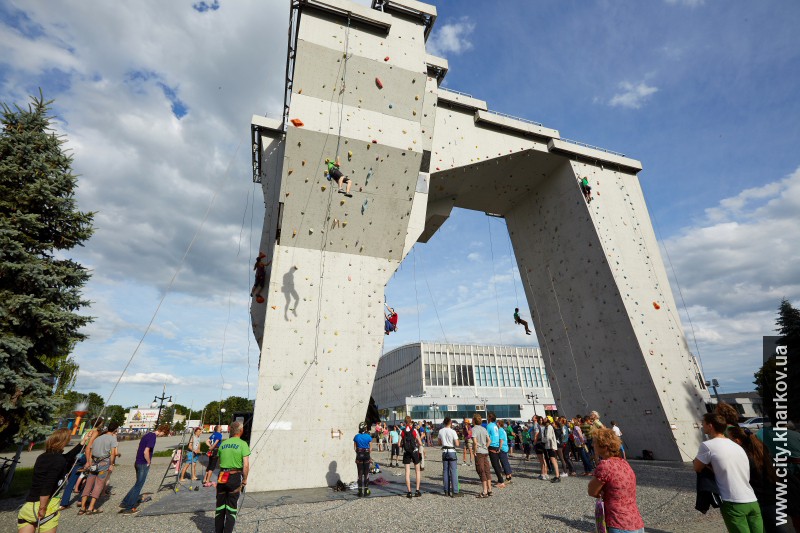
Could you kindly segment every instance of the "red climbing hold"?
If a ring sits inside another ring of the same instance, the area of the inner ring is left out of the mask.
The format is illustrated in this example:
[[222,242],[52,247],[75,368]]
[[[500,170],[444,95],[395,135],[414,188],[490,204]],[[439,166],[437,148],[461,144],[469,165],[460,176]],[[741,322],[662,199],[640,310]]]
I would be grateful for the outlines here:
[[383,88],[383,84],[379,77],[375,77],[375,82],[378,88],[381,89]]
[[[378,141],[375,139],[374,138],[371,142],[373,143],[371,144],[377,144]],[[377,158],[376,159],[377,161]]]
[[300,119],[295,118],[290,120],[290,122],[296,127],[300,127],[304,126],[304,124]]
[[260,304],[263,303],[264,303],[265,300],[263,296],[259,295],[257,295],[256,298],[256,302]]
[[388,57],[390,56],[386,56],[384,59],[384,61],[389,61],[390,58]]
[[661,308],[660,306],[657,302],[653,302],[653,305],[654,309],[659,310]]

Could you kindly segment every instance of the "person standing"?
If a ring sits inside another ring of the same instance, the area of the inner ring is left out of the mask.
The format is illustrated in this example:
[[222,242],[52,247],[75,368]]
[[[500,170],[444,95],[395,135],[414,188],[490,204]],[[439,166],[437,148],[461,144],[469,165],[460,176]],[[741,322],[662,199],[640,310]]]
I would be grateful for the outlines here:
[[151,465],[153,453],[157,437],[163,437],[169,433],[169,424],[162,424],[153,432],[149,432],[144,435],[140,441],[135,460],[136,481],[134,485],[127,494],[120,505],[122,509],[119,514],[135,514],[139,512],[139,501],[140,495],[145,483]]
[[545,451],[547,461],[552,465],[554,476],[550,483],[557,483],[561,481],[559,472],[557,456],[557,452],[559,444],[552,424],[549,418],[546,416],[543,420],[542,432]]
[[594,436],[594,444],[597,454],[601,459],[594,471],[594,475],[588,485],[588,495],[595,498],[601,498],[604,506],[605,520],[609,533],[644,533],[644,524],[637,505],[636,496],[636,476],[628,463],[619,456],[620,441],[613,431],[605,428],[595,429]]
[[615,421],[611,421],[612,429],[616,435],[620,440],[621,444],[620,451],[623,459],[627,459],[626,455],[626,451],[624,446],[624,442],[622,439],[622,433],[620,429],[617,425]]
[[490,439],[489,450],[489,459],[498,481],[497,480],[496,487],[499,488],[505,488],[503,469],[500,463],[500,429],[496,422],[496,417],[494,412],[489,412],[487,418],[489,422],[486,427]]
[[475,461],[476,471],[482,484],[482,492],[476,497],[481,498],[486,498],[492,495],[491,474],[489,462],[489,449],[490,439],[487,430],[482,425],[482,416],[476,412],[473,416],[473,423],[472,434],[475,447]]
[[353,439],[356,456],[356,460],[358,480],[358,497],[366,496],[370,495],[369,482],[369,470],[372,438],[369,434],[369,425],[365,422],[359,423],[359,432]]
[[76,489],[76,485],[87,462],[85,447],[88,447],[101,432],[105,420],[101,417],[97,417],[92,425],[92,429],[84,433],[80,441],[80,445],[82,449],[78,455],[70,473],[62,494],[60,511],[70,507],[72,502],[73,488],[77,494],[81,492]]
[[234,528],[237,515],[239,494],[243,491],[247,483],[249,471],[249,463],[250,449],[248,443],[241,439],[243,431],[243,423],[236,421],[230,425],[229,434],[230,438],[223,441],[219,447],[219,457],[220,473],[217,484],[216,495],[215,533],[231,533]]
[[53,532],[57,530],[60,512],[60,503],[58,499],[52,497],[57,488],[59,483],[70,470],[82,448],[83,444],[79,443],[67,453],[63,453],[64,448],[69,444],[71,437],[69,429],[64,428],[57,430],[49,436],[45,444],[45,452],[38,456],[34,465],[31,486],[25,500],[25,504],[21,507],[18,516],[18,533]]
[[456,449],[459,445],[459,441],[457,433],[451,427],[452,422],[450,417],[446,417],[443,422],[443,427],[439,430],[438,439],[442,447],[443,480],[444,492],[446,496],[454,497],[460,496],[457,470],[458,454]]
[[501,420],[497,422],[499,427],[500,445],[499,457],[505,478],[505,483],[511,483],[513,472],[509,460],[511,446],[509,444],[510,441],[508,432],[506,431],[505,422]]
[[420,450],[422,446],[422,442],[419,434],[413,427],[411,416],[405,416],[405,426],[400,436],[403,448],[403,463],[405,466],[405,478],[407,490],[407,497],[412,498],[410,475],[411,463],[415,468],[415,473],[416,491],[414,496],[420,497],[421,470],[420,463],[421,459]]
[[187,446],[187,458],[180,475],[179,482],[184,482],[184,477],[190,465],[191,465],[192,477],[192,481],[197,480],[196,471],[196,466],[199,460],[201,445],[201,440],[200,435],[202,430],[200,427],[196,427],[193,431]]
[[[119,425],[115,422],[111,422],[106,432],[95,439],[87,449],[87,463],[86,468],[90,471],[82,493],[81,508],[78,513],[79,515],[88,514],[100,514],[101,510],[95,508],[98,498],[102,495],[109,476],[113,472],[117,455],[117,443],[116,436]],[[88,500],[90,506],[86,506]]]
[[218,463],[218,457],[219,445],[222,440],[222,435],[219,431],[219,426],[214,426],[214,430],[209,437],[206,442],[209,449],[207,453],[208,459],[207,469],[204,477],[203,484],[204,487],[210,487],[215,484],[211,479]]
[[577,449],[580,455],[584,470],[583,476],[587,476],[591,475],[593,468],[592,463],[587,450],[587,442],[581,429],[582,421],[581,417],[577,416],[574,423],[572,432],[574,445]]
[[724,436],[727,426],[724,418],[714,413],[705,413],[703,417],[703,431],[710,439],[702,443],[693,462],[694,468],[698,473],[709,467],[713,470],[722,503],[720,509],[726,526],[729,532],[751,532],[762,533],[764,529],[761,511],[755,494],[750,484],[750,468],[747,455],[743,448]]
[[577,476],[570,457],[569,444],[570,431],[568,423],[564,417],[559,417],[554,422],[554,427],[559,446],[557,452],[564,468],[561,474],[561,477],[572,476]]
[[389,434],[391,443],[390,462],[390,466],[399,466],[400,453],[399,446],[400,434],[397,429],[397,426],[392,426],[392,429]]
[[[463,428],[464,447],[463,466],[472,466],[472,464],[475,460],[475,451],[472,424],[466,419],[464,419]],[[467,464],[467,459],[468,455],[470,460]]]

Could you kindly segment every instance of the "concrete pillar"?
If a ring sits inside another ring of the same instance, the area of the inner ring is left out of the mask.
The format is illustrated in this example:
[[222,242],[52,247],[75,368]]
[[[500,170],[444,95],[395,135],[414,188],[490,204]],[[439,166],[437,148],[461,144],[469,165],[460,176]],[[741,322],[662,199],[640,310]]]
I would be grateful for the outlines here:
[[[342,11],[334,12],[303,7],[298,33],[288,130],[282,139],[264,143],[262,154],[262,184],[268,211],[261,248],[272,262],[263,304],[253,303],[254,332],[263,334],[257,394],[251,441],[252,451],[249,490],[259,491],[323,486],[356,479],[352,439],[365,415],[384,338],[383,323],[384,287],[424,227],[428,174],[420,172],[425,142],[422,131],[423,109],[432,109],[436,95],[426,101],[425,21],[398,17],[336,0],[325,3]],[[325,158],[335,159],[338,150],[343,174],[352,181],[352,199],[336,192],[336,183],[325,178]]]

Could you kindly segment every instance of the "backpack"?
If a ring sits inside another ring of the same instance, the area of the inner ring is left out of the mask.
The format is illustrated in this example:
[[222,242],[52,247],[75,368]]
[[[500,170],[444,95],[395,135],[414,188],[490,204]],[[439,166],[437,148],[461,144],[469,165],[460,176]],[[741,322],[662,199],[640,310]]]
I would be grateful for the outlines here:
[[414,436],[414,429],[406,428],[403,433],[403,448],[404,452],[413,453],[417,451],[417,445],[416,440]]

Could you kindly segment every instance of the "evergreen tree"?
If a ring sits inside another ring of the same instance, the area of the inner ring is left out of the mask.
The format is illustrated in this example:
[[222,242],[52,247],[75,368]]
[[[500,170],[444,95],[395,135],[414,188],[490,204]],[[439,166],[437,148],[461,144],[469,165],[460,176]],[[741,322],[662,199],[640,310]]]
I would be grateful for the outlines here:
[[[794,308],[788,300],[783,299],[779,308],[779,313],[776,322],[779,337],[777,344],[788,347],[786,367],[781,367],[781,371],[788,374],[786,381],[789,388],[787,396],[788,402],[788,413],[790,420],[800,421],[800,310]],[[773,354],[755,374],[756,390],[763,399],[765,413],[774,421],[775,407],[773,400],[777,392],[775,387],[777,380],[777,361]]]
[[86,337],[79,330],[92,319],[76,312],[89,303],[81,298],[81,290],[91,275],[81,265],[65,257],[64,252],[85,242],[92,233],[93,213],[78,211],[74,197],[78,179],[71,171],[72,158],[63,151],[64,138],[55,134],[51,126],[50,101],[45,101],[41,94],[33,98],[27,108],[2,104],[2,130],[0,134],[0,444],[40,438],[47,433],[60,406],[56,393],[66,391],[74,381],[77,366],[70,356],[75,344]]

